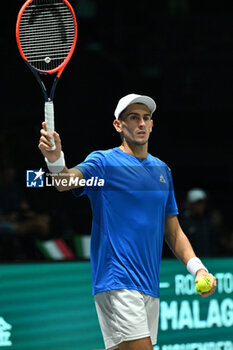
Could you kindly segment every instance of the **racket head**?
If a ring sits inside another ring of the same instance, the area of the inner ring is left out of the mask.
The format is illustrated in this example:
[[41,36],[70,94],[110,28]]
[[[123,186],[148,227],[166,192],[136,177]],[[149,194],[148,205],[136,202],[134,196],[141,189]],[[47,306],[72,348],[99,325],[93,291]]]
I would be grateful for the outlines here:
[[74,51],[76,45],[78,32],[77,22],[74,10],[67,0],[27,0],[22,7],[19,12],[16,24],[16,39],[20,54],[25,61],[34,69],[40,73],[47,74],[57,73],[58,78],[60,76],[63,70],[69,61]]

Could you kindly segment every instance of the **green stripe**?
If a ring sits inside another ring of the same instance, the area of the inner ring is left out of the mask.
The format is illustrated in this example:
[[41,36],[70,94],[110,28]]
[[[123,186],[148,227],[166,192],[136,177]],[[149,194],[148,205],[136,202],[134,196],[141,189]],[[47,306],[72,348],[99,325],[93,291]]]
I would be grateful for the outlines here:
[[42,241],[36,240],[36,244],[42,253],[45,257],[46,258],[51,260],[52,258],[48,252],[48,251],[45,247]]
[[84,257],[83,250],[82,240],[82,236],[78,235],[77,235],[75,236],[74,237],[74,242],[76,255],[78,258],[82,258]]

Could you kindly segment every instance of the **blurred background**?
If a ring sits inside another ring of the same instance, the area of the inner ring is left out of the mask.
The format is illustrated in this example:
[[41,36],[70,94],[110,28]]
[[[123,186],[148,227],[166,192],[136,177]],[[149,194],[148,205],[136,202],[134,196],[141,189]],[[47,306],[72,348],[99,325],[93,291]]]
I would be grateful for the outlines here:
[[[77,47],[71,60],[63,74],[55,93],[55,115],[56,131],[60,134],[68,168],[78,164],[93,150],[113,148],[120,145],[120,139],[112,125],[113,113],[119,98],[129,93],[147,94],[156,100],[157,108],[153,118],[155,126],[149,142],[149,152],[167,163],[172,170],[180,222],[199,256],[215,257],[231,256],[233,251],[232,196],[232,124],[233,100],[232,96],[233,76],[233,3],[228,1],[169,0],[159,1],[146,0],[138,2],[128,0],[113,2],[105,0],[72,0],[77,17],[79,31]],[[43,117],[43,96],[33,75],[23,62],[16,46],[14,29],[18,12],[25,0],[11,2],[9,15],[1,17],[1,78],[0,179],[0,261],[43,261],[51,259],[67,259],[88,258],[88,249],[91,227],[91,210],[87,198],[76,199],[71,192],[58,193],[54,188],[26,188],[26,170],[42,168],[46,172],[44,160],[37,146]],[[52,243],[62,248],[63,255],[52,255],[50,247]],[[164,246],[164,257],[172,257],[172,253]]]

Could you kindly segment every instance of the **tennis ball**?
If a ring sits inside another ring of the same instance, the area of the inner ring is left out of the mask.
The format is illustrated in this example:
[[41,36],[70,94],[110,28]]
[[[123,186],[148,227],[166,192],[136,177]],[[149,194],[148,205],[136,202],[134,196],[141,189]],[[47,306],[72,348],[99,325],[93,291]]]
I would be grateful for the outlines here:
[[211,279],[209,277],[205,276],[202,277],[201,276],[196,285],[196,291],[200,294],[204,293],[205,292],[209,292],[211,289]]

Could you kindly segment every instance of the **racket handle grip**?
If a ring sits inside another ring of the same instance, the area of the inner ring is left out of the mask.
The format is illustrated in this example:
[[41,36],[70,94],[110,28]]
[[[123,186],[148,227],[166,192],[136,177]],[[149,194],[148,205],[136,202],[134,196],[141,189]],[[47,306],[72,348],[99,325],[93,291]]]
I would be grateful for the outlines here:
[[[54,130],[54,106],[53,101],[47,101],[49,102],[45,102],[44,111],[45,115],[46,127],[47,131],[53,134]],[[50,151],[52,151],[56,149],[54,138],[53,137],[51,141],[55,144],[54,145]]]

